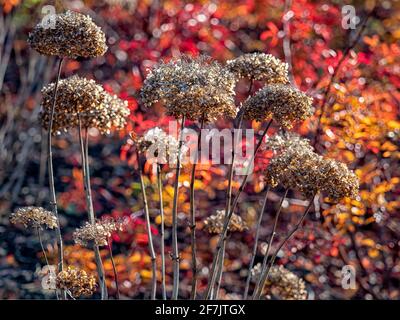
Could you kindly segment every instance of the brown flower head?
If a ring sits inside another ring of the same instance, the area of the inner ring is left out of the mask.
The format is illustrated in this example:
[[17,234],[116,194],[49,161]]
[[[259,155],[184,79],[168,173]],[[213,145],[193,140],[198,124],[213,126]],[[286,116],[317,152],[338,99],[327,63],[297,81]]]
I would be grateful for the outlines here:
[[276,83],[285,84],[289,83],[288,74],[288,65],[272,55],[263,53],[248,53],[250,54],[245,54],[235,59],[227,61],[227,68],[239,78],[247,78],[265,82],[267,84],[272,84]]
[[22,224],[25,228],[32,227],[39,228],[46,227],[52,229],[58,227],[57,218],[52,212],[48,211],[41,207],[36,207],[30,206],[28,207],[23,207],[16,210],[16,212],[11,214],[10,219],[11,223],[16,224]]
[[[50,21],[49,25],[42,22],[35,26],[28,38],[28,42],[33,49],[44,55],[66,57],[74,59],[78,57],[90,58],[104,55],[107,49],[105,35],[97,25],[92,21],[91,17],[72,11],[68,11],[65,13],[53,15],[54,21]],[[54,26],[50,24],[54,22]]]
[[[204,229],[208,232],[212,234],[218,234],[222,233],[223,229],[224,222],[225,216],[225,210],[217,210],[215,215],[212,215],[204,220]],[[247,225],[242,219],[241,217],[234,213],[233,213],[228,227],[228,231],[233,232],[241,232],[247,229]]]
[[258,91],[254,96],[250,97],[245,101],[243,106],[246,118],[250,120],[263,121],[271,117],[284,128],[290,128],[293,126],[293,122],[304,120],[312,115],[312,99],[302,92],[292,86],[279,84],[271,84],[273,85],[268,85]]
[[98,246],[104,246],[108,244],[108,240],[111,236],[114,231],[122,230],[122,223],[111,219],[107,219],[105,220],[100,220],[93,224],[88,222],[85,223],[85,225],[75,230],[73,234],[73,238],[76,243],[83,246],[97,245]]
[[149,106],[159,101],[163,103],[167,110],[167,113],[177,118],[184,116],[188,119],[193,120],[203,120],[208,122],[212,121],[221,116],[227,116],[234,117],[237,111],[234,103],[235,87],[236,80],[233,74],[216,62],[204,57],[195,58],[187,56],[183,56],[182,58],[165,63],[161,63],[151,71],[144,82],[141,92],[141,98],[145,105]]
[[[298,277],[297,275],[285,268],[281,265],[282,266],[273,266],[270,271],[268,279],[265,286],[267,299],[271,299],[273,297],[280,299],[287,300],[307,300],[307,295],[306,286],[304,280]],[[255,281],[259,277],[261,270],[261,265],[260,263],[253,268],[252,273]]]
[[79,297],[83,295],[92,295],[96,288],[96,281],[94,275],[88,275],[84,270],[72,268],[73,267],[68,267],[66,270],[59,272],[56,278],[56,288],[61,290],[65,290],[69,293],[75,298]]
[[[120,129],[124,127],[126,123],[126,119],[130,112],[126,102],[108,93],[99,85],[94,80],[90,80],[74,76],[59,81],[58,93],[55,108],[53,124],[53,133],[67,132],[70,128],[79,126],[79,118],[83,127],[92,128],[96,128],[103,133],[109,133],[112,128]],[[42,89],[42,109],[40,116],[43,127],[48,131],[49,125],[55,84],[51,83]]]

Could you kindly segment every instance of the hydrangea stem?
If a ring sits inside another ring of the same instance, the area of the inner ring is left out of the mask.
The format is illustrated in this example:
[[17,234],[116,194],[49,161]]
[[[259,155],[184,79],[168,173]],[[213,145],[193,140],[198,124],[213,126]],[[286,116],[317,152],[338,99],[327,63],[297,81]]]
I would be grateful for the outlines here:
[[259,238],[260,229],[262,221],[263,216],[265,212],[267,203],[268,202],[269,188],[270,190],[269,186],[266,191],[263,203],[262,208],[259,214],[256,227],[256,231],[254,243],[250,262],[247,274],[247,276],[244,295],[244,299],[247,300],[248,296],[249,288],[251,280],[251,272],[254,266],[255,258],[257,254],[257,250]]
[[160,214],[161,220],[160,244],[161,258],[161,278],[162,296],[163,300],[166,300],[166,281],[165,258],[165,224],[163,197],[161,169],[161,165],[159,163],[157,166],[157,177],[159,197]]
[[140,156],[139,152],[137,150],[137,155],[138,167],[140,182],[143,199],[146,224],[146,228],[148,239],[148,246],[151,260],[152,270],[152,276],[151,299],[154,300],[156,299],[157,276],[156,259],[151,230],[150,216],[149,211],[147,199],[143,175],[141,167]]
[[181,151],[183,144],[183,132],[185,120],[185,116],[182,116],[181,124],[180,129],[180,135],[179,142],[177,159],[176,164],[176,170],[174,188],[173,204],[172,217],[172,245],[173,253],[172,251],[173,267],[173,286],[172,299],[174,300],[178,299],[179,285],[179,265],[180,259],[179,254],[177,234],[178,222],[178,199],[179,185],[179,181],[181,166]]
[[[63,62],[63,58],[60,58],[59,61],[53,96],[53,101],[51,109],[51,114],[49,124],[47,140],[48,138],[47,148],[48,146],[48,173],[50,193],[50,203],[52,211],[57,218],[57,225],[56,232],[58,247],[58,270],[59,272],[63,271],[64,262],[63,255],[63,242],[62,237],[59,217],[57,207],[57,202],[55,189],[54,176],[53,164],[52,143],[52,136],[54,117],[58,90],[58,86],[60,78],[62,67]],[[62,299],[66,300],[66,292],[62,289],[61,294]]]
[[109,252],[109,254],[113,269],[115,285],[116,285],[116,296],[119,301],[120,298],[120,293],[119,286],[118,275],[115,263],[113,256],[112,248],[112,244],[108,238],[107,245]]
[[256,291],[254,294],[253,299],[260,299],[261,295],[264,290],[265,284],[267,280],[276,258],[279,252],[283,247],[292,237],[297,231],[299,229],[310,210],[313,204],[313,200],[315,196],[315,194],[310,198],[309,203],[301,217],[299,221],[296,225],[289,233],[279,245],[271,259],[267,269],[262,271],[260,275],[260,286],[257,293]]
[[201,142],[202,132],[204,125],[204,118],[201,119],[200,126],[200,131],[198,137],[197,146],[191,173],[190,190],[190,220],[191,242],[191,246],[192,268],[192,280],[191,295],[190,297],[193,301],[196,297],[197,287],[197,273],[198,273],[197,269],[196,248],[196,236],[195,205],[195,176],[196,166],[199,159],[199,155]]

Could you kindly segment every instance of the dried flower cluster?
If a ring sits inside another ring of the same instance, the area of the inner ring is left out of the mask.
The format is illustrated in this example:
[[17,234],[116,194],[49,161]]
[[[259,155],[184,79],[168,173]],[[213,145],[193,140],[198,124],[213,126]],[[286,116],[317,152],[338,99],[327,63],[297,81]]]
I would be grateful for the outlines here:
[[205,57],[196,58],[185,56],[177,60],[173,60],[167,63],[162,63],[153,69],[146,78],[141,93],[142,100],[145,105],[149,106],[159,101],[163,103],[167,110],[167,113],[177,118],[184,116],[188,119],[210,122],[221,116],[225,116],[234,117],[237,112],[234,102],[236,80],[234,75],[218,63]]
[[271,117],[280,125],[285,128],[290,128],[293,126],[293,122],[304,120],[312,115],[312,98],[295,88],[289,85],[276,84],[272,84],[266,86],[258,91],[255,95],[246,100],[243,106],[245,109],[245,118],[252,120],[263,121]]
[[[83,127],[97,128],[101,133],[109,133],[112,128],[121,128],[125,126],[126,122],[126,118],[130,113],[127,102],[109,94],[99,85],[94,80],[90,80],[76,76],[74,76],[59,81],[58,92],[53,123],[53,133],[57,133],[62,132],[79,125],[79,117]],[[40,115],[43,127],[48,130],[49,126],[55,83],[51,83],[42,89],[42,110]]]
[[[270,271],[268,279],[266,283],[266,294],[269,299],[271,295],[280,299],[287,300],[307,300],[307,293],[305,284],[304,280],[300,278],[295,274],[285,268],[281,265],[282,266],[273,266]],[[261,271],[261,264],[259,263],[252,269],[253,281],[257,279],[260,275]]]
[[[222,233],[223,229],[224,222],[225,216],[225,210],[217,210],[215,215],[212,215],[204,220],[204,229],[208,232],[212,234],[218,234]],[[242,219],[241,217],[234,213],[233,213],[228,227],[228,231],[233,232],[241,232],[247,229],[247,225]]]
[[335,160],[323,158],[314,152],[307,140],[291,135],[285,136],[288,140],[295,139],[292,141],[287,141],[282,135],[269,143],[277,150],[281,148],[274,158],[270,162],[265,175],[265,180],[269,185],[274,186],[280,184],[286,188],[291,189],[296,189],[302,192],[304,196],[309,197],[320,191],[326,193],[332,201],[337,201],[344,197],[349,197],[353,198],[357,197],[358,193],[359,184],[357,176],[352,171],[348,169],[346,165]]
[[68,11],[65,13],[54,15],[47,21],[38,23],[29,35],[28,41],[31,47],[43,55],[66,57],[74,59],[78,57],[83,57],[87,58],[101,56],[106,52],[107,48],[105,36],[99,27],[92,21],[91,17],[72,11]]
[[72,268],[73,267],[68,267],[67,270],[62,271],[57,275],[56,280],[56,288],[67,291],[75,298],[79,297],[83,295],[92,295],[96,289],[96,281],[94,276],[87,274],[84,270]]
[[288,65],[272,55],[263,53],[251,53],[249,54],[245,54],[235,59],[227,61],[227,68],[239,78],[247,78],[265,82],[267,84],[272,84],[276,83],[285,84],[289,83],[288,74]]
[[86,246],[95,245],[100,246],[104,246],[108,244],[108,240],[112,233],[119,230],[120,232],[122,229],[122,223],[111,219],[110,219],[96,221],[94,224],[87,222],[81,227],[75,230],[73,234],[73,238],[75,242],[80,245]]
[[[161,164],[169,163],[174,165],[177,161],[179,144],[178,140],[161,129],[157,127],[149,130],[142,136],[139,136],[134,133],[131,133],[131,137],[133,140],[135,146],[140,153],[145,153],[147,160],[153,162]],[[181,149],[181,159],[188,149],[184,144]]]
[[41,207],[36,207],[30,206],[28,207],[23,207],[16,210],[16,212],[11,214],[10,219],[11,223],[16,224],[22,224],[25,228],[32,227],[39,228],[46,227],[52,229],[56,228],[58,224],[56,216],[52,212],[48,211]]

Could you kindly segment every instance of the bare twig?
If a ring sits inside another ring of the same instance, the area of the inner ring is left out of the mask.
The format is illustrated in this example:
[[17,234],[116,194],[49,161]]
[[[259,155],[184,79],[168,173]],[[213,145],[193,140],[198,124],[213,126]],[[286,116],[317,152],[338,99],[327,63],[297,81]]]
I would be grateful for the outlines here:
[[165,267],[165,221],[163,205],[162,181],[161,176],[161,166],[159,163],[157,166],[157,179],[158,183],[159,199],[160,212],[161,222],[160,242],[161,242],[160,248],[161,254],[161,276],[162,296],[163,300],[166,300],[166,289],[165,276],[166,278],[165,272],[166,274]]

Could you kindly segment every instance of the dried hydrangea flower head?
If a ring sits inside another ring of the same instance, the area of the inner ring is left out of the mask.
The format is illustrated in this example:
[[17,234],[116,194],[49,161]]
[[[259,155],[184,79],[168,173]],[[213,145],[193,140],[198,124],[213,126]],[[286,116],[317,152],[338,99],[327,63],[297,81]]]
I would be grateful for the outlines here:
[[281,126],[289,129],[293,126],[293,122],[307,119],[312,113],[312,98],[295,88],[289,85],[276,84],[272,84],[266,86],[258,91],[254,96],[248,98],[244,103],[243,107],[245,111],[244,115],[246,119],[259,121],[263,121],[267,119],[272,118]]
[[[127,102],[120,99],[106,92],[103,87],[97,84],[94,80],[90,80],[76,76],[73,76],[59,81],[58,92],[54,113],[53,128],[53,133],[67,132],[70,128],[79,126],[79,117],[83,127],[92,128],[96,128],[102,133],[109,133],[112,128],[120,129],[126,125],[126,119],[130,113]],[[47,131],[49,127],[53,97],[55,83],[51,83],[42,89],[42,109],[40,115],[42,125]]]
[[44,55],[73,58],[74,59],[78,57],[91,58],[104,55],[107,50],[106,39],[104,34],[100,28],[93,22],[90,16],[71,11],[64,13],[54,15],[48,24],[42,22],[35,26],[28,38],[28,42],[33,49]]
[[[215,215],[212,215],[204,220],[204,229],[208,232],[212,234],[221,234],[223,230],[224,221],[225,217],[225,210],[217,210]],[[228,228],[228,232],[241,232],[247,229],[247,225],[238,214],[233,213]]]
[[[179,144],[178,140],[174,137],[168,134],[159,127],[155,127],[145,132],[144,136],[139,136],[133,132],[131,133],[131,137],[135,146],[139,152],[146,155],[146,159],[151,162],[162,164],[170,163],[171,164],[176,164],[178,155]],[[184,155],[188,150],[187,145],[182,145],[181,152],[181,159]]]
[[122,230],[122,223],[118,221],[111,219],[106,219],[97,221],[93,225],[93,223],[86,222],[83,226],[75,230],[73,234],[73,238],[76,244],[84,246],[92,246],[90,245],[104,246],[108,244],[108,240],[111,236],[113,232]]
[[162,63],[153,68],[145,80],[141,93],[142,102],[147,106],[161,101],[166,108],[168,114],[178,118],[184,116],[188,119],[209,122],[214,120],[219,117],[224,116],[235,117],[237,110],[234,101],[236,79],[234,75],[218,63],[205,57],[201,57],[195,58],[187,56],[183,56],[182,58],[165,63]]
[[56,289],[64,290],[68,292],[75,298],[79,297],[83,295],[92,295],[96,289],[96,281],[94,276],[87,274],[84,270],[68,267],[66,270],[59,272],[56,278]]
[[[297,275],[285,268],[281,265],[282,266],[273,266],[270,271],[268,279],[265,286],[267,298],[270,298],[270,294],[271,295],[280,299],[287,300],[307,300],[307,295],[306,286],[304,280],[298,277]],[[261,265],[259,262],[252,270],[252,274],[254,278],[253,281],[257,279],[260,275],[261,271]]]
[[[266,170],[265,177],[266,183],[274,187],[280,184],[284,187],[290,189],[295,189],[301,191],[306,198],[310,197],[318,192],[324,192],[333,201],[337,201],[345,197],[355,198],[358,194],[359,182],[357,176],[342,163],[335,160],[324,158],[314,152],[308,141],[297,136],[290,135],[286,135],[267,141],[275,151],[275,155],[271,160]],[[286,141],[288,139],[293,141]]]
[[39,228],[46,227],[50,229],[56,228],[58,224],[57,218],[52,212],[48,211],[41,207],[27,206],[29,207],[23,207],[16,210],[16,212],[11,214],[10,219],[11,223],[16,224],[22,224],[25,228],[32,227]]
[[288,131],[279,131],[278,133],[272,136],[267,136],[265,142],[263,146],[264,149],[273,151],[274,155],[278,155],[287,150],[297,148],[302,149],[313,150],[313,148],[310,144],[309,140],[302,137],[296,133]]
[[239,78],[245,78],[263,81],[267,84],[272,84],[276,83],[285,84],[289,83],[288,74],[288,65],[272,55],[263,53],[251,53],[242,55],[235,59],[227,61],[227,68]]

